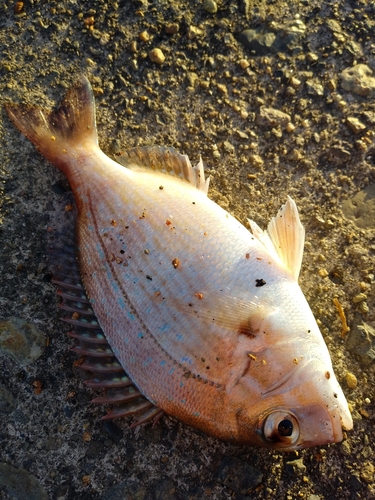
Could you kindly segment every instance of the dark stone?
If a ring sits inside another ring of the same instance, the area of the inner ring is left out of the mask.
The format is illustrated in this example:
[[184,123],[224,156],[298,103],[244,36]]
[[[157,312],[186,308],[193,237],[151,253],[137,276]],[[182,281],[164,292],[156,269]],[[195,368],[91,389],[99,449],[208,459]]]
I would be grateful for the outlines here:
[[169,479],[163,479],[163,480],[157,483],[154,487],[154,500],[173,500],[177,499],[176,492],[176,488],[174,482]]
[[39,483],[37,479],[25,469],[20,469],[6,463],[0,463],[0,491],[7,493],[8,495],[17,500],[48,500],[47,494],[43,487]]
[[250,8],[252,4],[252,0],[239,0],[239,6],[240,12],[246,16],[246,18],[248,18],[250,14]]
[[25,366],[37,360],[42,354],[45,347],[45,339],[43,334],[33,325],[28,323],[24,320],[19,318],[12,318],[8,320],[0,322],[0,348],[4,353],[13,357],[21,366]]
[[113,486],[110,487],[103,492],[101,499],[104,500],[120,500],[131,499],[142,500],[151,499],[150,495],[146,492],[145,488],[141,486],[136,482],[123,481]]
[[355,325],[351,330],[347,342],[347,349],[354,353],[361,358],[360,359],[363,365],[366,366],[373,362],[375,358],[375,331],[368,323],[364,323],[361,325]]
[[354,475],[351,475],[349,480],[350,484],[350,488],[355,492],[361,490],[363,485],[359,477],[358,476],[353,474]]
[[249,50],[255,52],[256,55],[265,55],[270,53],[274,51],[272,48],[275,42],[276,38],[275,34],[271,32],[267,32],[256,29],[249,29],[240,33],[238,36],[239,41]]
[[249,29],[245,30],[238,35],[239,41],[248,49],[258,55],[266,55],[271,53],[284,52],[290,49],[292,49],[306,31],[306,26],[299,20],[295,20],[284,24],[273,22],[268,25],[264,25],[254,29]]
[[263,478],[263,474],[248,463],[240,460],[234,457],[224,457],[215,475],[216,481],[223,484],[232,490],[237,494],[243,495],[254,489],[254,488],[260,484]]
[[97,458],[100,453],[104,450],[104,446],[102,442],[98,441],[91,441],[88,446],[85,456],[86,456],[86,458],[92,459]]
[[69,418],[72,417],[75,411],[75,408],[73,406],[67,405],[66,405],[63,410],[65,416]]
[[332,161],[346,161],[350,160],[351,156],[351,155],[350,151],[343,146],[339,145],[335,145],[337,146],[332,146],[329,151],[329,159]]
[[103,427],[108,434],[114,442],[119,442],[123,437],[123,432],[121,428],[116,424],[113,422],[109,420],[103,422]]
[[0,385],[0,413],[10,414],[14,409],[15,407],[15,401],[12,395],[4,386]]

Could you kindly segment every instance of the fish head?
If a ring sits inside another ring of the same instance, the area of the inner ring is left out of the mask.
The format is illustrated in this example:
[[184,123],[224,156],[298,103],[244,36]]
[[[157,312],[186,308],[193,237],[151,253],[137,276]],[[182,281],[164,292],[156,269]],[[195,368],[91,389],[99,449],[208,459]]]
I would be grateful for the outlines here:
[[[341,442],[343,438],[343,421],[339,408],[330,407],[318,396],[314,396],[310,393],[303,393],[301,386],[298,390],[284,395],[268,398],[267,404],[268,409],[259,415],[256,425],[256,432],[263,446],[284,451],[290,451],[304,448],[332,443]],[[288,404],[288,399],[294,397],[294,401],[300,400],[300,404]],[[308,390],[307,386],[303,388]]]
[[[275,367],[270,366],[267,372],[257,378],[259,399],[253,406],[249,400],[239,413],[240,434],[247,437],[252,444],[285,451],[290,451],[304,448],[332,443],[341,442],[343,438],[343,429],[350,430],[353,426],[352,419],[346,399],[332,369],[327,371],[327,366],[314,359],[302,360],[293,366],[289,363],[288,369],[285,368],[286,364],[280,363],[274,372]],[[249,369],[254,375],[266,368],[267,364],[259,365]],[[254,378],[246,380],[254,386]],[[273,373],[279,374],[278,378],[274,378]],[[264,358],[268,357],[264,351]]]
[[[238,385],[242,397],[247,397],[247,402],[242,405],[239,414],[239,421],[242,428],[240,432],[244,436],[248,435],[248,442],[260,446],[287,451],[342,441],[343,437],[342,428],[349,430],[354,426],[345,396],[335,376],[327,347],[309,308],[304,311],[302,300],[297,311],[293,311],[293,305],[285,308],[274,307],[260,317],[257,326],[253,320],[254,336],[247,345],[251,345],[250,362]],[[251,425],[254,431],[250,430]]]

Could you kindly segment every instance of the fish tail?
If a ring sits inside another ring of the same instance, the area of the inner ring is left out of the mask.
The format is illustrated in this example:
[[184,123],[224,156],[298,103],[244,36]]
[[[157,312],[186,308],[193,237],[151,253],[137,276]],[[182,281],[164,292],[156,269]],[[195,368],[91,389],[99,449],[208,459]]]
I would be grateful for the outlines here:
[[83,76],[77,84],[68,91],[60,106],[57,110],[46,109],[26,104],[6,104],[5,107],[9,117],[15,125],[29,140],[33,142],[44,156],[66,174],[68,174],[69,166],[73,151],[80,145],[98,146],[98,142],[95,117],[95,102],[91,86],[87,78]]

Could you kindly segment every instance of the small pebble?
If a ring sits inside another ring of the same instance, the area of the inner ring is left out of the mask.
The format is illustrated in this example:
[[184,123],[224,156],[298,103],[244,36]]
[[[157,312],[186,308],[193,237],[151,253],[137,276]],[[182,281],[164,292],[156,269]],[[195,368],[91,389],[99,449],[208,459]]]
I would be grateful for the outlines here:
[[165,56],[161,49],[155,48],[156,49],[152,49],[149,53],[149,57],[151,61],[157,64],[163,64],[165,61]]
[[291,77],[290,80],[290,85],[294,88],[296,89],[297,88],[301,85],[301,80],[300,80],[295,77]]
[[23,10],[24,6],[24,2],[18,1],[20,2],[16,2],[14,6],[14,11],[17,15],[18,14]]
[[179,32],[179,24],[177,23],[168,23],[165,27],[165,31],[166,33],[171,35],[175,34]]
[[368,484],[373,483],[374,479],[375,468],[373,464],[374,463],[368,462],[364,464],[363,464],[360,475],[363,480]]
[[260,168],[262,167],[264,163],[263,159],[259,155],[255,154],[249,156],[249,160],[251,165],[255,167]]
[[366,130],[366,127],[358,118],[354,117],[349,117],[345,120],[347,124],[354,134],[358,134]]
[[349,372],[346,375],[346,382],[348,386],[350,389],[354,389],[357,387],[358,383],[356,376],[353,373]]
[[246,69],[250,66],[250,62],[246,59],[242,59],[239,61],[239,65],[240,65],[242,69]]
[[207,13],[214,14],[216,13],[218,9],[217,4],[214,0],[205,0],[203,6],[203,7]]
[[192,25],[188,27],[187,32],[187,36],[189,40],[195,39],[197,37],[203,34],[204,33],[203,30],[195,26],[192,26]]
[[364,314],[367,314],[369,311],[369,307],[366,301],[364,301],[360,303],[359,308],[360,312]]
[[228,95],[228,90],[226,85],[225,84],[217,83],[216,85],[218,89],[221,93],[226,95],[227,93]]
[[342,455],[346,456],[350,456],[351,452],[351,449],[349,444],[348,441],[343,441],[340,446],[340,451]]
[[142,31],[144,32],[141,32],[139,36],[140,40],[144,42],[148,42],[149,41],[151,37],[149,33],[146,31]]
[[361,293],[357,295],[353,298],[353,302],[355,303],[359,303],[367,300],[367,296],[363,293]]

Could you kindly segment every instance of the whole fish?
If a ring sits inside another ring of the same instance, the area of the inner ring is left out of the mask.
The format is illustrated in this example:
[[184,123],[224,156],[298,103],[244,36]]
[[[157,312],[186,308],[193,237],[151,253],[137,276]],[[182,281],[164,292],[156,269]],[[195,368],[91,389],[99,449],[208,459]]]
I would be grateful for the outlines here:
[[[264,232],[250,220],[252,234],[237,220],[207,197],[208,182],[205,178],[202,161],[192,168],[188,158],[171,148],[155,147],[133,149],[118,157],[119,164],[104,154],[98,146],[94,98],[89,81],[84,77],[68,92],[57,112],[26,105],[7,104],[6,109],[12,121],[69,180],[77,205],[76,238],[81,278],[90,303],[80,293],[80,284],[65,284],[73,293],[62,293],[67,302],[71,299],[73,318],[93,310],[105,336],[90,329],[96,322],[82,318],[81,325],[88,325],[84,333],[74,334],[81,342],[81,351],[99,358],[90,368],[99,373],[91,385],[108,388],[122,386],[125,396],[113,397],[114,402],[136,401],[136,405],[122,414],[146,411],[146,418],[159,416],[161,410],[185,423],[223,440],[284,450],[342,441],[342,428],[352,429],[352,420],[345,397],[334,374],[328,351],[309,306],[297,282],[303,254],[304,233],[294,201],[290,197]],[[114,374],[123,369],[126,373],[120,383]],[[112,401],[104,395],[99,401]]]

